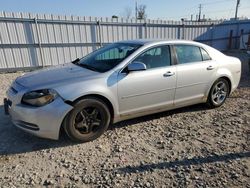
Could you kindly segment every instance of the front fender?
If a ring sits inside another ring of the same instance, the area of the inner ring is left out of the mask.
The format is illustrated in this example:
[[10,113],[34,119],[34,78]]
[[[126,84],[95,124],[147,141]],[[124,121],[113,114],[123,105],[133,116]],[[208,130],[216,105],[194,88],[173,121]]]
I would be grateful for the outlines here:
[[73,83],[55,88],[55,89],[64,100],[73,102],[79,98],[88,95],[99,95],[106,98],[108,100],[109,100],[113,107],[114,111],[114,115],[115,117],[119,114],[118,111],[117,89],[117,85],[115,84],[111,86],[109,86],[105,80],[106,79],[101,78],[101,79],[90,80],[86,81]]

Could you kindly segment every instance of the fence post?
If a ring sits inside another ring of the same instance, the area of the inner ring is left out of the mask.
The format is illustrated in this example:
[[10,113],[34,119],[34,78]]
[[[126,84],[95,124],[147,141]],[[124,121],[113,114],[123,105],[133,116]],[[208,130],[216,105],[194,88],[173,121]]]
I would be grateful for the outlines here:
[[229,42],[228,49],[230,50],[232,47],[232,42],[233,34],[233,30],[230,30]]
[[182,27],[182,39],[185,39],[185,24],[183,22]]
[[97,21],[98,31],[99,39],[100,47],[102,47],[102,38],[101,33],[102,35],[101,30],[101,25],[99,20]]
[[147,38],[147,24],[146,19],[144,24],[145,34],[145,38]]
[[176,26],[178,27],[177,35],[177,39],[180,39],[180,26]]
[[40,32],[38,27],[37,18],[34,18],[36,30],[38,43],[39,50],[41,59],[42,67],[44,67],[44,59],[41,45],[40,36]]
[[240,24],[238,20],[237,22],[237,26],[236,35],[234,42],[235,40],[235,49],[239,49],[240,43],[239,29]]
[[211,32],[210,39],[210,46],[213,47],[213,42],[214,28],[214,24],[212,23],[210,27],[211,31],[210,34]]
[[[239,39],[239,50],[241,47],[241,42],[244,42],[243,38],[244,30],[245,29],[241,29]],[[244,46],[246,45],[244,44],[243,44]],[[241,39],[242,39],[242,40],[241,41]]]

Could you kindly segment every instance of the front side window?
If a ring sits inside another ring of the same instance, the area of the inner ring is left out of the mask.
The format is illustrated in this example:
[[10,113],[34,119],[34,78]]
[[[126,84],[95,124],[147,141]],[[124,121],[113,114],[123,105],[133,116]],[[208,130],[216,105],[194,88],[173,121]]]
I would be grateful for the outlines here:
[[202,57],[201,52],[199,47],[190,45],[175,45],[176,55],[177,53],[178,62],[179,64],[183,64],[193,62],[198,62],[202,61]]
[[160,67],[169,66],[171,65],[171,61],[170,50],[169,46],[165,45],[166,46],[160,46],[152,48],[146,51],[135,59],[134,61],[138,61],[143,63],[146,65],[147,69],[156,68]]
[[121,62],[131,54],[143,45],[138,44],[120,43],[113,43],[115,44],[108,45],[97,50],[86,56],[81,59],[80,60],[77,64],[78,65],[91,70],[99,72],[105,72],[110,70],[120,63]]

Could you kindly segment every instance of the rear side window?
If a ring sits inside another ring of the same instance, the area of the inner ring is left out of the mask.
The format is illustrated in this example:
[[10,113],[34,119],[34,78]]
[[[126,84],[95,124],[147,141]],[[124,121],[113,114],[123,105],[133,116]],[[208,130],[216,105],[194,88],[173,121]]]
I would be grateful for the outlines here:
[[204,61],[211,60],[211,58],[207,52],[202,48],[200,48],[203,60]]
[[203,60],[202,57],[201,52],[199,47],[190,45],[175,45],[176,52],[179,64],[182,64],[194,62],[199,62]]

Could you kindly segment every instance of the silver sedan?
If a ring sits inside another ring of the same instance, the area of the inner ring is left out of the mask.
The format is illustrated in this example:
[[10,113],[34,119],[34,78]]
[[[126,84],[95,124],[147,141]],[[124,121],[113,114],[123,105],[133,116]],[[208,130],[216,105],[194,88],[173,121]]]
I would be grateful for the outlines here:
[[83,142],[90,141],[100,136],[112,124],[127,119],[199,103],[206,103],[211,107],[219,107],[224,103],[228,95],[236,89],[239,83],[241,72],[241,63],[239,59],[227,56],[213,48],[197,42],[176,40],[168,41],[135,40],[114,43],[101,48],[82,58],[69,63],[29,73],[16,79],[7,92],[7,97],[4,101],[5,110],[10,116],[14,124],[25,131],[44,138],[58,139],[61,127],[72,140]]

